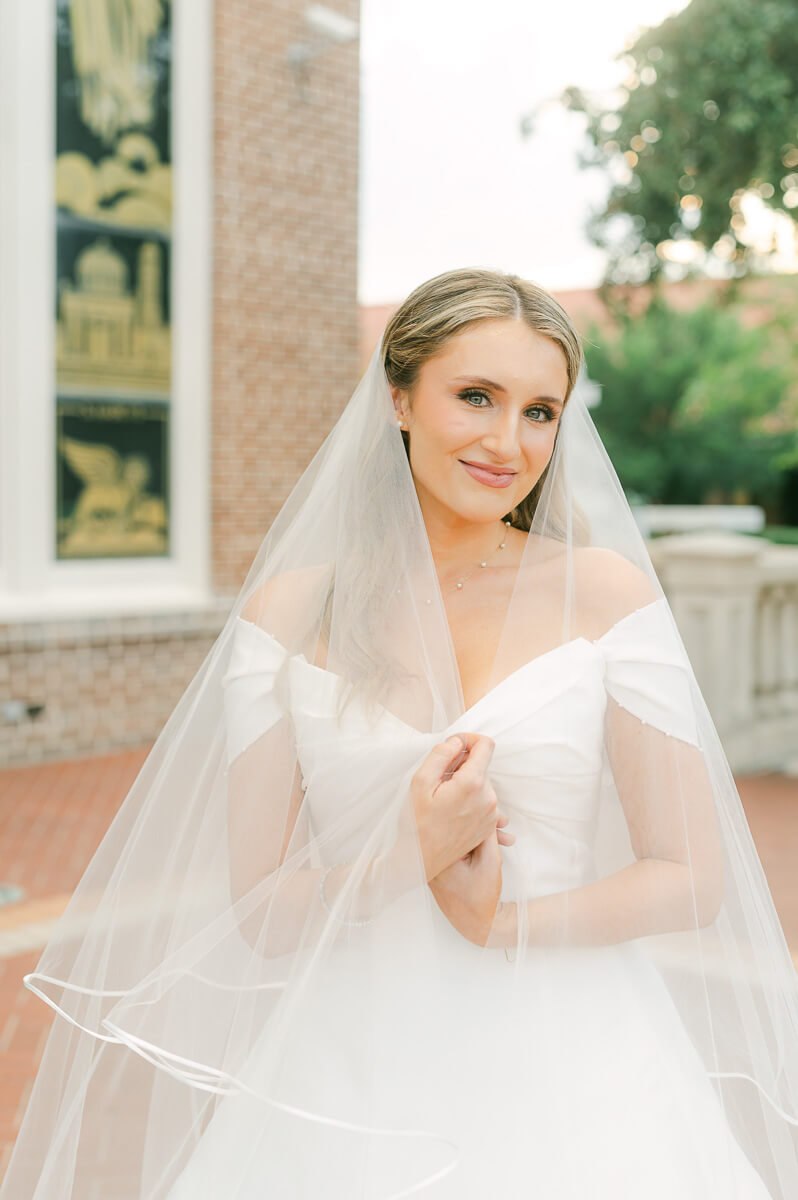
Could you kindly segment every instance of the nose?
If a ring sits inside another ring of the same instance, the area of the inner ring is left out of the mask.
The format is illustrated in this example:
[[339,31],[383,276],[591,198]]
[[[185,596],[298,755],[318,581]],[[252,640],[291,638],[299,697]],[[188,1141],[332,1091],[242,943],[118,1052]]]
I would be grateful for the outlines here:
[[484,447],[503,463],[508,463],[517,459],[520,454],[520,428],[518,416],[509,411],[497,414],[484,434],[481,440]]

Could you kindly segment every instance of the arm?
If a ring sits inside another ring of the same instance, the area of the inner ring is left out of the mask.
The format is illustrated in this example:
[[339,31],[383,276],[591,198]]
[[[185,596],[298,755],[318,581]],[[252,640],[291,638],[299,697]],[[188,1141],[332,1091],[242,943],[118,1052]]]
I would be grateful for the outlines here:
[[[229,884],[235,916],[242,934],[252,947],[267,956],[285,953],[303,944],[313,943],[330,920],[319,891],[325,868],[312,865],[318,862],[296,747],[292,721],[284,706],[284,693],[276,678],[291,648],[299,644],[310,621],[308,596],[327,582],[317,573],[296,572],[271,580],[251,596],[240,612],[244,621],[269,631],[266,641],[246,635],[243,655],[233,653],[225,698],[227,728],[235,732],[227,774],[227,851]],[[323,880],[326,904],[346,921],[368,918],[411,886],[419,874],[410,844],[396,845],[368,861],[366,847],[354,865],[340,864]],[[386,849],[387,835],[373,844],[373,850]],[[343,888],[346,892],[336,907],[336,899]]]
[[[528,901],[526,918],[529,930],[527,945],[601,945],[617,943],[649,935],[693,928],[711,923],[711,908],[704,909],[694,897],[689,869],[683,864],[657,859],[642,859],[603,879],[576,889]],[[516,903],[501,902],[488,944],[493,947],[516,947],[518,940],[518,907]]]
[[[309,867],[309,848],[312,843],[303,783],[288,719],[284,717],[231,763],[228,778],[228,826],[230,887],[241,934],[254,949],[268,958],[314,943],[331,919],[320,898],[320,883],[326,867]],[[399,837],[388,850],[351,864],[336,865],[325,878],[324,893],[330,909],[345,922],[368,920],[412,888],[425,882],[414,837]],[[282,799],[278,804],[268,804],[268,790]],[[344,898],[336,904],[341,893],[349,890],[353,903]],[[340,931],[350,932],[343,924]]]
[[[706,926],[714,921],[722,902],[723,884],[722,856],[711,785],[701,750],[643,723],[609,697],[607,712],[607,750],[636,861],[620,870],[587,885],[525,902],[529,945],[596,945],[614,943],[651,935]],[[500,904],[488,945],[511,947],[518,943],[518,909],[515,903]]]

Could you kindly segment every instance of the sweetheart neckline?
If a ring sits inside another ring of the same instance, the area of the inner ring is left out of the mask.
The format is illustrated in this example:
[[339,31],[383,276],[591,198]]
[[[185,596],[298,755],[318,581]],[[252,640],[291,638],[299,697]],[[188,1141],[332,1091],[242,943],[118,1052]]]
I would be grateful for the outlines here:
[[[498,682],[460,714],[442,730],[432,731],[438,736],[451,729],[473,714],[477,709],[490,699],[501,689],[532,666],[556,653],[583,643],[591,647],[595,646],[595,642],[583,636],[578,636],[528,660]],[[336,682],[343,681],[344,676],[310,662],[301,651],[295,657],[301,660],[302,665],[333,678]],[[422,736],[426,736],[425,732],[408,723],[383,705],[385,713],[404,727]]]
[[[631,611],[618,620],[597,638],[591,639],[581,635],[555,646],[528,660],[500,680],[455,718],[445,729],[450,729],[472,715],[474,711],[495,695],[498,691],[533,665],[549,658],[556,653],[576,646],[583,643],[591,647],[600,649],[599,644],[625,622],[638,614],[663,602],[667,598],[663,595]],[[302,651],[289,656],[302,662],[306,667],[339,682],[345,682],[345,676],[310,661]],[[285,654],[290,654],[274,635],[261,626],[238,615],[236,619],[265,635]],[[386,708],[385,713],[404,727],[423,736],[423,731],[417,729]]]

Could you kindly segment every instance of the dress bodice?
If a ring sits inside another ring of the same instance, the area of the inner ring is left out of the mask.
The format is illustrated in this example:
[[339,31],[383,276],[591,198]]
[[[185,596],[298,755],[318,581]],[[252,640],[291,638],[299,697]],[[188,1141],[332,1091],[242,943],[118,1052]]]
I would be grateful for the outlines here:
[[[664,596],[624,616],[597,640],[578,637],[532,659],[499,682],[444,730],[421,733],[385,708],[373,724],[356,704],[346,707],[339,724],[335,711],[341,676],[309,662],[302,654],[291,655],[268,631],[238,617],[228,671],[224,677],[228,765],[288,710],[294,729],[298,759],[307,792],[310,819],[315,835],[334,823],[355,777],[400,776],[450,733],[463,730],[488,734],[496,743],[488,774],[517,841],[504,853],[533,885],[528,894],[544,894],[593,879],[593,846],[605,761],[605,723],[608,695],[646,724],[696,745],[696,731],[688,660],[671,622]],[[274,679],[287,658],[287,687],[277,691]]]

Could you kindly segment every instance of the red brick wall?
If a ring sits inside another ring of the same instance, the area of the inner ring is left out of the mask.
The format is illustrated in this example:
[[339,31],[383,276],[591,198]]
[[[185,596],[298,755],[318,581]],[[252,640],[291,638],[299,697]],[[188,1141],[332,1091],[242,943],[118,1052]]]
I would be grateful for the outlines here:
[[0,625],[0,696],[42,708],[38,715],[31,715],[18,722],[0,722],[0,766],[29,763],[138,746],[156,738],[191,678],[195,675],[224,622],[228,606],[220,604],[202,612],[28,622]]
[[[290,43],[308,40],[301,14],[306,0],[218,0],[216,10],[216,87],[212,469],[213,580],[223,593],[237,592],[269,524],[358,382],[359,335],[357,301],[359,43],[335,44],[308,64],[302,101],[285,54]],[[358,22],[359,0],[336,0],[336,10]]]

